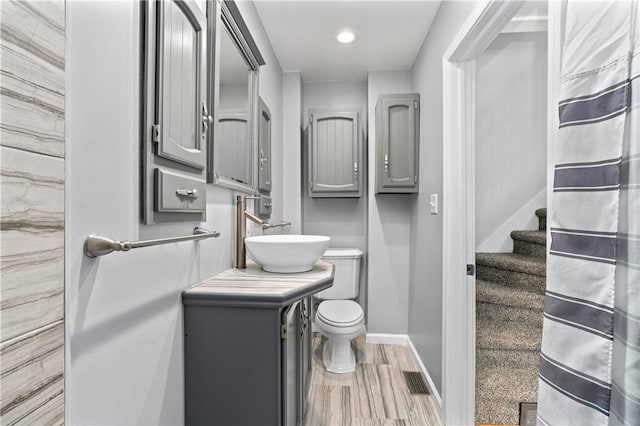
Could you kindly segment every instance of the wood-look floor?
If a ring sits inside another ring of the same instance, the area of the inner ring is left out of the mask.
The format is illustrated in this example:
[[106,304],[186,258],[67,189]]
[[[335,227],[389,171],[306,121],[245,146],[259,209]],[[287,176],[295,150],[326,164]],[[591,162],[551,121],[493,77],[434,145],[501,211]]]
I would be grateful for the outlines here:
[[357,359],[356,371],[352,373],[338,374],[327,372],[322,364],[322,345],[326,339],[318,333],[313,334],[313,368],[309,387],[308,404],[304,420],[304,426],[343,425],[443,425],[431,395],[411,395],[407,386],[402,371],[419,371],[407,346],[398,345],[366,344],[363,334],[352,343]]

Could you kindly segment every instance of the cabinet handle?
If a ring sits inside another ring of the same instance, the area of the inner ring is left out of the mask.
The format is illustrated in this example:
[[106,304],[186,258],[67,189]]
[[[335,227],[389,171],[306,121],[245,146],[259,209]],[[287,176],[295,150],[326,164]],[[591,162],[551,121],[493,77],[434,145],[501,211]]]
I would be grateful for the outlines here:
[[259,162],[260,166],[260,170],[263,170],[264,168],[264,166],[267,161],[267,159],[262,149],[260,152],[260,158]]
[[180,189],[176,190],[176,195],[179,196],[194,199],[198,198],[198,190],[196,189]]
[[209,114],[205,101],[202,104],[202,123],[203,137],[204,137],[208,130],[209,126],[213,121],[213,117]]
[[388,156],[389,155],[385,154],[384,159],[384,173],[388,175],[389,173],[389,163]]
[[358,179],[358,162],[354,163],[354,167],[353,171],[354,177],[354,181],[357,181]]

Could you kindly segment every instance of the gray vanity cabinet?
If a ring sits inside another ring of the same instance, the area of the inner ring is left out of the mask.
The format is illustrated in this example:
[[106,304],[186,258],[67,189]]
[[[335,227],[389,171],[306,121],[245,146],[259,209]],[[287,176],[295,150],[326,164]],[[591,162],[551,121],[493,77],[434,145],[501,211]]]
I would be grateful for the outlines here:
[[279,309],[267,309],[258,307],[210,306],[185,306],[185,425],[274,425],[293,426],[302,424],[309,370],[304,367],[304,350],[311,342],[309,319],[305,317],[303,307],[308,301],[298,301]]
[[311,344],[310,309],[312,295],[330,286],[333,281],[333,265],[319,260],[310,272],[298,274],[273,274],[264,272],[249,260],[245,270],[231,269],[183,292],[184,324],[185,424],[189,425],[260,425],[293,426],[302,424],[311,369]]
[[419,166],[419,94],[386,94],[379,96],[376,106],[376,193],[417,193],[419,182],[418,176]]
[[259,124],[258,143],[259,157],[258,190],[266,192],[271,192],[272,187],[271,176],[272,171],[271,152],[271,113],[267,106],[261,98],[259,104]]
[[359,117],[359,112],[355,110],[345,110],[331,111],[311,110],[309,120],[309,197],[360,197],[362,193],[361,172],[362,154]]
[[194,1],[145,1],[143,9],[144,26],[143,61],[142,67],[145,82],[142,99],[143,115],[143,181],[144,219],[147,224],[182,221],[199,222],[205,220],[206,204],[206,140],[211,118],[206,106],[205,92],[206,60],[205,53],[206,17]]

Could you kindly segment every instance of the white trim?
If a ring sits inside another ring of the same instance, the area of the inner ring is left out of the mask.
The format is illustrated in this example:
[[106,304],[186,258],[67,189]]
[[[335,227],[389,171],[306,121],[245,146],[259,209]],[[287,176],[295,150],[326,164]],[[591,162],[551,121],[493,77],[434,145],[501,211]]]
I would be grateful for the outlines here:
[[439,411],[440,416],[442,417],[442,400],[432,379],[421,359],[417,351],[410,338],[407,339],[407,344],[414,359],[426,381],[430,392],[433,397],[437,407]]
[[374,333],[366,333],[366,344],[378,344],[401,345],[406,345],[409,340],[408,336],[403,334],[396,334]]
[[[456,64],[445,60],[443,64],[444,92],[443,203],[443,358],[442,410],[445,423],[458,425],[474,423],[475,383],[475,291],[471,291],[475,282],[472,277],[466,276],[466,264],[476,262],[468,254],[469,246],[474,248],[473,237],[467,234],[468,218],[468,200],[467,181],[469,177],[467,171],[466,138],[473,135],[469,113],[474,113],[473,108],[469,112],[465,100],[473,95],[472,79],[467,77],[474,74],[475,64],[471,62]],[[469,277],[473,282],[469,287]]]
[[466,264],[475,264],[474,207],[474,198],[475,72],[475,58],[486,49],[515,14],[523,2],[515,1],[486,0],[477,5],[443,56],[443,295],[443,355],[442,414],[446,424],[471,425],[475,423],[475,277],[466,275]]
[[511,33],[534,32],[546,32],[548,29],[548,16],[527,16],[525,17],[514,17],[505,27],[502,31],[502,33]]
[[484,0],[476,6],[456,36],[443,55],[444,59],[453,62],[463,62],[475,60],[493,41],[512,18],[524,2],[518,1]]
[[[548,3],[548,36],[547,93],[547,106],[548,110],[547,119],[547,241],[551,241],[551,219],[553,207],[552,204],[554,169],[555,159],[555,151],[557,144],[559,125],[558,107],[559,99],[561,72],[561,67],[563,36],[563,8],[567,3],[563,1],[552,1]],[[549,245],[547,251],[547,256],[549,251]]]

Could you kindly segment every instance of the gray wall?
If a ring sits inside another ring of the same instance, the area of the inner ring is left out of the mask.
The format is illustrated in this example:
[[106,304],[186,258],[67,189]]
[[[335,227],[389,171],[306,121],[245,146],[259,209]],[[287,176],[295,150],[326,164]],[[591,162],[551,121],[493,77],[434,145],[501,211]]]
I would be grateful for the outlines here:
[[442,58],[443,54],[476,4],[475,2],[455,1],[446,1],[441,3],[439,9],[411,72],[411,90],[420,93],[421,103],[420,191],[411,211],[411,238],[410,249],[411,255],[408,320],[408,329],[410,337],[429,373],[439,393],[442,393],[442,265],[443,260],[442,239],[442,214],[429,215],[429,194],[438,192],[441,201],[447,195],[442,193],[443,178],[442,174],[443,138]]
[[535,209],[546,206],[546,190],[547,72],[547,32],[503,33],[477,59],[476,102],[476,127],[475,162],[476,182],[475,189],[476,245],[479,251],[510,251],[513,245],[509,234],[512,229],[537,229],[537,219],[534,214]]
[[4,2],[0,5],[2,30],[0,40],[2,52],[1,73],[1,119],[0,168],[1,220],[0,333],[1,339],[0,424],[64,424],[64,344],[65,158],[65,7],[64,1],[42,1],[38,2]]
[[408,321],[410,254],[410,220],[411,206],[415,203],[416,195],[398,194],[382,194],[374,195],[375,187],[375,106],[379,94],[392,93],[410,93],[410,71],[369,71],[368,76],[368,112],[371,119],[368,126],[370,146],[368,154],[369,174],[368,200],[369,218],[368,228],[369,248],[368,277],[368,293],[369,319],[367,331],[371,333],[394,334],[408,334]]
[[[207,189],[207,221],[200,226],[221,232],[221,238],[143,248],[95,259],[86,258],[82,252],[83,239],[89,234],[98,233],[119,239],[132,240],[191,234],[194,224],[180,224],[145,226],[140,222],[139,61],[140,2],[70,1],[67,5],[67,130],[67,192],[66,315],[67,424],[182,424],[184,420],[183,341],[181,291],[231,266],[234,222],[234,191],[211,186]],[[260,94],[270,108],[273,117],[274,221],[282,216],[282,72],[251,2],[237,3],[267,63],[260,71]]]
[[283,135],[281,172],[283,193],[282,200],[284,220],[292,222],[292,226],[283,228],[283,233],[302,234],[302,172],[301,168],[302,150],[302,131],[303,91],[301,74],[297,72],[288,72],[283,74]]

